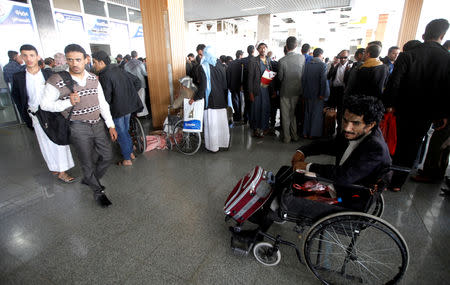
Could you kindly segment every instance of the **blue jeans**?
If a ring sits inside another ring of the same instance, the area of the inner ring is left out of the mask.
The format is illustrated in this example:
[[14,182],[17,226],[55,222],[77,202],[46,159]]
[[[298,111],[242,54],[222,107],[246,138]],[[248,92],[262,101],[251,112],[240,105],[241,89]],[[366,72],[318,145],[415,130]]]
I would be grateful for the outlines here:
[[130,119],[131,114],[127,114],[127,115],[117,118],[113,119],[118,136],[118,140],[124,160],[130,160],[133,149],[132,141],[129,133]]

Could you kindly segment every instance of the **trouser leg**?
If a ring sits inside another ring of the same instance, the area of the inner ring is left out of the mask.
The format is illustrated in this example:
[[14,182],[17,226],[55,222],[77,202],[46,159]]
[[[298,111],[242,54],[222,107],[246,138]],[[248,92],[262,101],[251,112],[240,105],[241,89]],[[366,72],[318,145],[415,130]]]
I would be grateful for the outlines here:
[[95,149],[99,156],[96,165],[95,174],[98,180],[103,177],[111,163],[113,157],[112,146],[111,140],[107,131],[103,123],[99,123],[94,126],[94,134],[95,136],[94,141]]
[[290,130],[291,121],[290,110],[293,107],[295,111],[296,105],[292,106],[290,106],[291,101],[290,103],[289,97],[283,96],[284,97],[280,97],[280,107],[282,120],[281,122],[283,133],[283,141],[287,143],[289,143],[291,139]]
[[127,114],[127,115],[117,118],[113,119],[116,129],[118,136],[118,140],[121,150],[122,155],[125,160],[130,160],[131,158],[131,154],[133,150],[131,137],[129,133],[130,119],[131,114]]
[[234,122],[241,121],[242,117],[241,110],[241,104],[240,91],[232,91],[232,102],[234,111],[233,118]]
[[295,111],[295,107],[297,104],[299,100],[299,97],[295,96],[290,98],[289,109],[290,124],[289,127],[290,132],[292,140],[298,140],[297,129],[297,124]]

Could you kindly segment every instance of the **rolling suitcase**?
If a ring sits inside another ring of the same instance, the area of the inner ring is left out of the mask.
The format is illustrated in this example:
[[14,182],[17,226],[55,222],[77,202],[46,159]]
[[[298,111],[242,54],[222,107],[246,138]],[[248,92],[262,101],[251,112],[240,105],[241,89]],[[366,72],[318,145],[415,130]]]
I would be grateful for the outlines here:
[[239,223],[243,223],[265,203],[272,193],[272,185],[275,179],[273,173],[265,170],[261,167],[257,166],[241,179],[239,181],[230,194],[225,202],[224,211],[226,215],[232,218]]

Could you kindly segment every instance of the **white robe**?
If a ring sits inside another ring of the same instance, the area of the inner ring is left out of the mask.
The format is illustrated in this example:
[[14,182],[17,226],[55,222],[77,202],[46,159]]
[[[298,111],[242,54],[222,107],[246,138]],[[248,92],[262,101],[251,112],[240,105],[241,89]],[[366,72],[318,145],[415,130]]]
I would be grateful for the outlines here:
[[[38,119],[33,114],[29,114],[31,118],[40,149],[46,163],[50,171],[61,172],[66,171],[74,166],[74,162],[72,156],[69,146],[61,146],[54,143],[49,139],[40,125]],[[26,70],[26,84],[29,104],[29,108],[33,113],[38,109],[44,90],[45,84],[45,80],[41,71],[33,75]]]
[[204,133],[205,145],[206,149],[211,151],[216,152],[221,148],[226,148],[229,146],[229,142],[230,136],[228,122],[227,111],[224,107],[224,109],[206,109],[204,112]]

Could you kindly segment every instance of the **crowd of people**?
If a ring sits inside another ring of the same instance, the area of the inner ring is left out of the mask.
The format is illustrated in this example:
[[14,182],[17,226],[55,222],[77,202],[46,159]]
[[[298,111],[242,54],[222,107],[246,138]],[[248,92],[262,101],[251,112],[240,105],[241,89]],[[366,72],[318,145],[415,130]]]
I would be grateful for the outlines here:
[[[356,97],[373,99],[362,101],[378,106],[396,117],[396,152],[390,151],[394,165],[411,168],[416,158],[423,138],[430,126],[434,128],[423,170],[414,177],[417,181],[432,181],[443,178],[448,164],[449,148],[450,86],[448,42],[441,45],[449,26],[448,20],[436,19],[427,25],[422,42],[413,40],[401,47],[390,47],[385,58],[380,58],[382,42],[370,42],[367,47],[356,50],[353,62],[349,57],[349,50],[342,50],[332,61],[324,62],[322,48],[316,47],[310,55],[310,44],[302,44],[301,53],[296,52],[299,42],[295,37],[288,37],[284,48],[285,56],[278,61],[270,57],[267,43],[247,46],[247,58],[240,49],[236,53],[236,60],[226,56],[217,57],[213,46],[197,45],[197,56],[189,53],[186,64],[186,72],[197,86],[197,90],[189,103],[204,99],[204,132],[206,149],[213,152],[229,146],[229,118],[226,107],[234,108],[233,119],[235,125],[249,125],[253,136],[260,139],[274,133],[277,110],[280,109],[281,138],[284,143],[297,142],[299,138],[316,139],[335,134],[345,135],[349,149],[343,149],[343,156],[347,156],[369,135],[378,137],[379,119],[366,120],[362,111],[350,103],[352,113],[346,113],[344,102]],[[82,183],[91,187],[97,201],[102,202],[106,188],[99,182],[113,159],[111,141],[118,140],[123,158],[117,165],[130,166],[134,157],[131,139],[128,132],[131,115],[145,116],[149,114],[146,104],[147,73],[143,60],[138,58],[136,50],[123,57],[119,54],[114,60],[104,51],[94,52],[91,57],[77,44],[67,45],[64,51],[42,61],[35,46],[26,44],[20,47],[20,52],[8,51],[9,62],[3,69],[3,73],[21,117],[28,127],[34,130],[43,156],[50,171],[62,181],[69,183],[75,180],[67,172],[74,164],[69,146],[58,145],[49,139],[35,114],[41,110],[61,113],[70,120],[71,142],[78,155],[83,173]],[[397,172],[392,179],[391,189],[399,191],[406,178],[405,172]],[[68,73],[71,82],[64,80]],[[305,168],[310,166],[301,164]]]
[[[443,178],[448,162],[448,136],[449,98],[450,90],[448,41],[441,45],[449,25],[446,19],[435,19],[427,25],[423,38],[424,42],[413,40],[406,43],[402,48],[395,46],[389,48],[386,57],[380,57],[383,46],[381,41],[372,41],[364,48],[357,49],[354,55],[354,59],[350,61],[350,51],[345,49],[330,61],[323,60],[324,51],[318,47],[310,52],[310,44],[302,44],[301,53],[296,52],[299,41],[294,37],[288,37],[284,49],[285,56],[278,61],[271,57],[266,43],[247,46],[248,57],[243,57],[242,49],[236,52],[236,60],[226,56],[205,59],[205,49],[211,49],[203,44],[197,46],[197,56],[191,53],[187,56],[186,73],[193,78],[195,84],[209,88],[220,88],[220,92],[215,90],[215,97],[220,98],[221,106],[211,106],[207,104],[204,108],[226,108],[226,97],[231,95],[234,112],[233,117],[235,125],[248,123],[254,137],[261,138],[274,133],[276,114],[280,109],[281,138],[284,143],[297,142],[300,136],[310,139],[317,139],[345,132],[342,128],[344,111],[343,106],[345,99],[352,95],[373,97],[382,102],[386,110],[386,114],[395,115],[396,123],[395,141],[396,147],[390,149],[394,165],[408,168],[412,167],[421,145],[422,139],[432,124],[435,131],[425,169],[413,177],[416,181],[433,181]],[[395,172],[391,186],[392,191],[399,191],[404,183],[408,172]],[[208,68],[221,69],[220,78],[211,79],[203,73],[210,74]],[[194,100],[206,97],[202,92]],[[227,128],[215,132],[228,132]],[[431,169],[439,169],[438,174]]]

